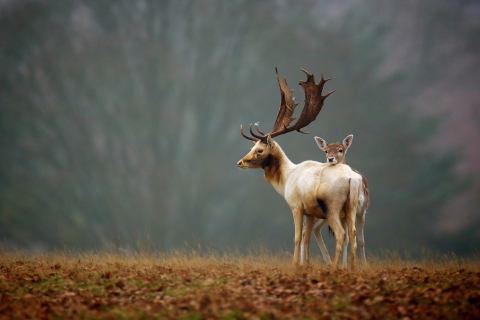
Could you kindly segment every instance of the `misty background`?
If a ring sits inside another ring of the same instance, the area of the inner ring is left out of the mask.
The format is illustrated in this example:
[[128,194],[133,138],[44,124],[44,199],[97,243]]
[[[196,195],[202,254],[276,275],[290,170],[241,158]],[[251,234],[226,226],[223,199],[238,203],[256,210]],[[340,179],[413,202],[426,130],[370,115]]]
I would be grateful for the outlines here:
[[239,126],[259,121],[264,132],[272,128],[279,106],[279,91],[274,68],[287,77],[298,103],[297,115],[303,105],[303,91],[297,82],[306,78],[299,68],[304,68],[319,79],[322,72],[333,79],[326,84],[325,91],[338,90],[328,98],[316,121],[306,128],[310,136],[293,132],[275,139],[295,164],[305,160],[325,161],[313,138],[316,134],[330,142],[341,141],[350,133],[355,137],[347,155],[348,163],[366,176],[370,185],[371,203],[366,218],[366,252],[397,251],[418,255],[425,251],[477,254],[480,241],[480,40],[480,5],[479,1],[365,1],[210,0],[192,1],[0,0],[0,247],[51,250],[55,248],[133,248],[143,242],[158,250],[171,250],[187,246],[221,249],[263,246],[276,250],[293,250],[294,225],[291,212],[285,201],[263,177],[263,170],[238,170],[236,163],[253,145],[239,134]]

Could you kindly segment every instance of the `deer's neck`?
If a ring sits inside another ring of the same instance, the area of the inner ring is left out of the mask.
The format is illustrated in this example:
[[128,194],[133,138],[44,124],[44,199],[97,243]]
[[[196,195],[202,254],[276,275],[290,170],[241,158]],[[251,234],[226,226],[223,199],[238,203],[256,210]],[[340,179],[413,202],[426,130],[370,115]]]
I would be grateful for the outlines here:
[[277,143],[273,152],[271,152],[264,164],[263,168],[265,172],[264,175],[265,180],[271,183],[279,194],[284,195],[285,184],[288,176],[291,171],[295,166],[288,158]]

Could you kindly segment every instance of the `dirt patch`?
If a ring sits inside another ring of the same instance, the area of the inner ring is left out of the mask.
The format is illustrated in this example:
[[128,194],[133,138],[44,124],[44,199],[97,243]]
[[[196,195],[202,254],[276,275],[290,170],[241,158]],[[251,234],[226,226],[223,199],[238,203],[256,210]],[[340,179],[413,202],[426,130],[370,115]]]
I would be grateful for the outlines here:
[[319,265],[297,268],[292,267],[289,259],[282,257],[204,257],[188,255],[180,256],[143,256],[129,257],[105,254],[49,255],[2,254],[0,258],[0,319],[23,318],[48,319],[83,319],[87,318],[108,319],[285,319],[289,318],[306,319],[480,319],[480,273],[476,263],[460,266],[458,261],[436,269],[435,263],[407,263],[396,267],[388,263],[377,262],[369,268],[356,271],[331,271]]

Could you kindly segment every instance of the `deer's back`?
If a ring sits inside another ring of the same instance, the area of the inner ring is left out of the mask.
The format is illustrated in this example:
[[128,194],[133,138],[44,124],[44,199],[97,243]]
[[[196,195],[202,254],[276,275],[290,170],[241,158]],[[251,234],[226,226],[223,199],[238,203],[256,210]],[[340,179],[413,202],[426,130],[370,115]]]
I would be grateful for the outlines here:
[[350,179],[361,179],[361,177],[357,174],[347,165],[340,164],[332,165],[311,161],[305,161],[296,166],[287,179],[285,189],[285,199],[293,210],[297,209],[304,210],[306,214],[311,214],[319,218],[324,218],[329,208],[338,210],[343,207],[349,195]]

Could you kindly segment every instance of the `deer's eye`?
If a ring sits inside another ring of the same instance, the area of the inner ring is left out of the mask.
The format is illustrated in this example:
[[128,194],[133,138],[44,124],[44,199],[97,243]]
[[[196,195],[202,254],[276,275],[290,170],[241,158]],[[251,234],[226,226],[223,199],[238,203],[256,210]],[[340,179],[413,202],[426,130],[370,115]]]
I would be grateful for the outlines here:
[[325,149],[325,153],[328,153],[327,149],[326,151]]
[[339,152],[342,153],[343,153],[343,149],[339,149]]
[[257,153],[262,153],[263,151],[264,150],[261,149],[257,150]]

